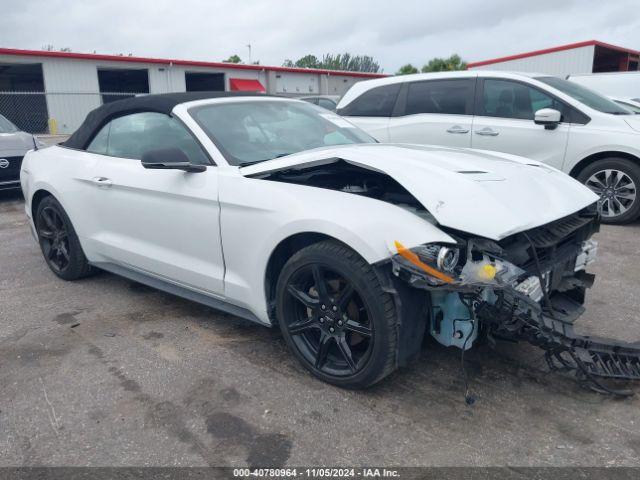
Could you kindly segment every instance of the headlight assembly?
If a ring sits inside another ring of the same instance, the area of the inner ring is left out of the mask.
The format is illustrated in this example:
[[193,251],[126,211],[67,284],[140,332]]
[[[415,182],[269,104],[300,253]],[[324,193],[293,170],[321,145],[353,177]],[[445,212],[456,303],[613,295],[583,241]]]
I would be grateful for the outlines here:
[[458,248],[442,247],[439,250],[438,255],[436,260],[436,264],[439,269],[449,273],[453,272],[458,264],[460,257],[460,252]]
[[410,249],[403,246],[400,242],[396,241],[397,255],[393,255],[394,271],[397,275],[402,276],[411,283],[422,283],[432,287],[450,286],[513,286],[518,278],[526,272],[518,267],[493,255],[483,253],[480,258],[473,258],[457,245],[426,244]]
[[427,244],[419,246],[413,249],[408,249],[398,241],[395,241],[395,246],[398,254],[394,256],[394,271],[397,275],[400,272],[403,265],[411,269],[424,275],[427,282],[435,286],[455,283],[455,278],[449,274],[442,271],[437,268],[437,261],[440,249],[447,247],[437,244]]
[[435,266],[439,270],[449,274],[453,273],[460,259],[460,250],[455,246],[449,246],[437,244],[426,244],[417,247],[413,250],[423,262],[426,262]]

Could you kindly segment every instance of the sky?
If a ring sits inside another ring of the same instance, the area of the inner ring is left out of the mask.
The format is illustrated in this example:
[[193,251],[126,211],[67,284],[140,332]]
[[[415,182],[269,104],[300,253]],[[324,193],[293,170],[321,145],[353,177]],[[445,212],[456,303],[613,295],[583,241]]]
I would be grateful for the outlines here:
[[640,50],[640,0],[478,0],[433,1],[405,0],[296,0],[127,0],[78,1],[70,0],[0,0],[0,47],[38,49],[51,44],[57,49],[68,47],[73,51],[209,61],[219,61],[237,53],[245,62],[249,60],[247,44],[251,44],[252,60],[265,65],[281,65],[285,59],[295,59],[310,53],[320,57],[324,54],[347,52],[375,57],[386,73],[394,73],[402,64],[411,63],[420,67],[431,58],[457,53],[470,62],[592,39]]

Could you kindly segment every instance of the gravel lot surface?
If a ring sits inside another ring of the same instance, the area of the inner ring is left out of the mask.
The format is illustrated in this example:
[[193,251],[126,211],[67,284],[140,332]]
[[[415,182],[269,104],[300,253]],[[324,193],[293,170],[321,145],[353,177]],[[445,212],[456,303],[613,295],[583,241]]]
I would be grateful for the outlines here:
[[[583,390],[570,378],[546,372],[537,349],[524,345],[500,344],[497,352],[484,347],[470,351],[466,357],[472,390],[478,401],[471,408],[464,404],[459,352],[426,340],[420,360],[367,391],[343,391],[315,380],[296,363],[277,332],[105,273],[72,284],[58,279],[48,270],[31,235],[19,194],[0,194],[0,466],[38,465],[141,466],[325,465],[342,466],[398,465],[477,466],[513,465],[552,466],[640,466],[640,398],[615,399]],[[600,243],[600,259],[592,270],[599,275],[590,294],[586,314],[579,320],[579,331],[640,341],[640,223],[623,227],[604,227],[597,237]],[[640,382],[632,386],[640,393]]]

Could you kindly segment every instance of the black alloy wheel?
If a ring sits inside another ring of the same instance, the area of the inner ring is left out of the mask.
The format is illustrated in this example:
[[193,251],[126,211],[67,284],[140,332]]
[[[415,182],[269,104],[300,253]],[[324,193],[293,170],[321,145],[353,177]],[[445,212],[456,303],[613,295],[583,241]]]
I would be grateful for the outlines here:
[[49,268],[59,277],[66,280],[75,280],[89,275],[93,272],[93,268],[89,265],[80,245],[77,235],[66,213],[58,201],[52,196],[47,196],[38,204],[35,216],[35,225],[39,244],[44,257]]
[[370,315],[361,297],[355,290],[353,284],[325,265],[315,263],[304,267],[296,272],[287,285],[288,297],[286,301],[287,328],[294,342],[307,361],[319,370],[333,376],[346,376],[355,374],[369,359],[373,342],[373,331],[370,320]]
[[278,285],[278,316],[283,334],[290,348],[307,369],[324,380],[345,387],[362,387],[374,383],[392,371],[395,348],[395,312],[391,298],[383,292],[371,267],[352,251],[343,245],[328,241],[307,247],[291,258],[283,270]]
[[53,271],[57,273],[63,273],[70,265],[69,241],[68,232],[64,221],[58,209],[53,206],[46,206],[39,212],[37,230],[42,251],[48,264]]

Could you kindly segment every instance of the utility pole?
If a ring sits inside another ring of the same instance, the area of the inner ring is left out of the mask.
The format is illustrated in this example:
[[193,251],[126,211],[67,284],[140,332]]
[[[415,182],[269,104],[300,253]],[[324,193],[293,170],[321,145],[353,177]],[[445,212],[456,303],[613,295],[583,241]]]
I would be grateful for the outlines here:
[[249,56],[249,64],[252,64],[252,56],[251,45],[250,43],[245,46],[248,48]]

